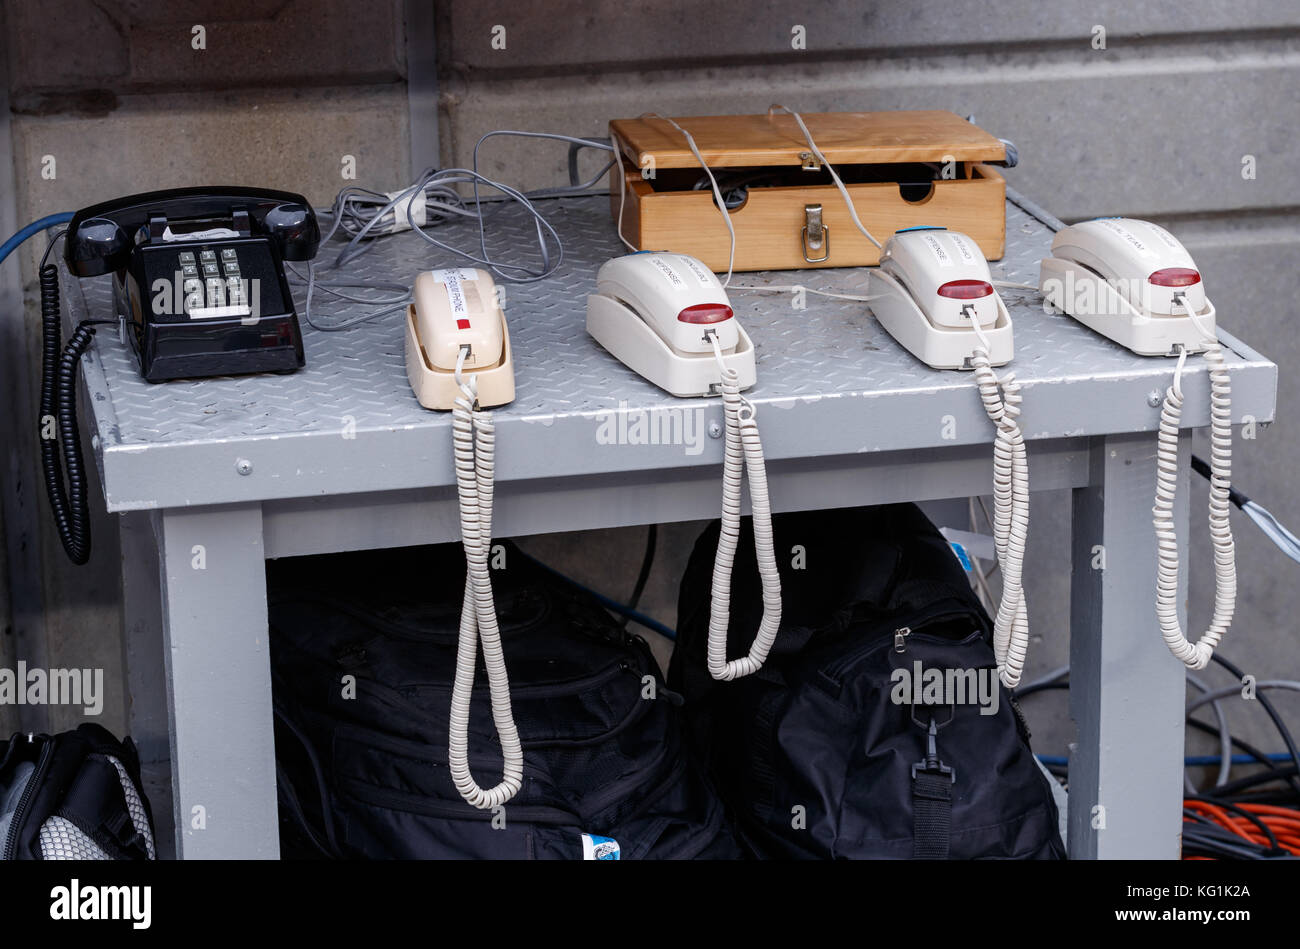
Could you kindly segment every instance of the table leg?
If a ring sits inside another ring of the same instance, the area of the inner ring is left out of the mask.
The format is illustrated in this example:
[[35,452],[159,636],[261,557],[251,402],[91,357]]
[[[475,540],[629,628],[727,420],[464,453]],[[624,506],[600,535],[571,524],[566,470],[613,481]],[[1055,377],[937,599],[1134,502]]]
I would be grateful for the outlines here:
[[[1154,501],[1156,442],[1154,433],[1096,438],[1091,445],[1090,485],[1073,491],[1070,706],[1077,730],[1070,758],[1069,850],[1071,858],[1178,858],[1180,851],[1181,810],[1184,743],[1185,667],[1170,654],[1159,632],[1154,610],[1156,551],[1151,509]],[[1183,460],[1174,515],[1178,537],[1184,549],[1179,601],[1186,598],[1190,433],[1179,438]]]
[[267,609],[260,505],[236,507],[173,509],[161,513],[160,530],[162,596],[177,852],[181,858],[278,858],[279,851]]
[[142,782],[155,818],[156,849],[161,859],[175,857],[168,706],[165,673],[160,566],[154,512],[127,512],[120,517],[119,524],[122,569],[123,617],[122,663],[125,676],[127,731],[139,752]]

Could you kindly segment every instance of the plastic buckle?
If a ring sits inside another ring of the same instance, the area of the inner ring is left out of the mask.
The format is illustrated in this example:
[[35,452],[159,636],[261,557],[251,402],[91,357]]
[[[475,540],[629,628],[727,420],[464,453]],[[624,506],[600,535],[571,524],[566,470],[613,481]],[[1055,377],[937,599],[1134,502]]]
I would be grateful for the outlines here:
[[[955,784],[956,780],[955,770],[942,762],[937,753],[937,731],[951,722],[955,711],[954,705],[949,704],[949,716],[940,724],[936,716],[932,714],[926,731],[927,741],[925,757],[911,766],[911,776],[914,781],[919,772],[949,776],[951,783]],[[913,705],[912,723],[924,728],[916,716],[915,707]]]

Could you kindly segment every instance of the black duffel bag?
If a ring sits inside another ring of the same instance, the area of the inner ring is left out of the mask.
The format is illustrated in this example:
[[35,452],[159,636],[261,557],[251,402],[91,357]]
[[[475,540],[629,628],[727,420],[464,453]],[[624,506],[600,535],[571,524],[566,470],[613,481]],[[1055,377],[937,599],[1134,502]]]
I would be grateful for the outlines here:
[[[1026,727],[1010,693],[997,681],[989,620],[948,543],[916,506],[900,505],[779,515],[772,519],[784,601],[781,628],[766,665],[755,675],[725,683],[711,680],[705,662],[712,576],[719,526],[715,521],[699,538],[680,586],[678,642],[669,671],[669,686],[685,694],[690,739],[734,817],[738,836],[754,855],[766,858],[1063,858],[1056,807],[1046,778],[1031,755]],[[745,520],[734,570],[728,659],[744,654],[759,625],[763,605],[749,519]]]
[[[510,543],[502,543],[492,577],[516,721],[525,753],[523,787],[500,809],[478,810],[461,799],[447,767],[448,716],[465,571],[463,551],[455,544],[274,562],[268,569],[283,853],[287,856],[544,859],[736,858],[740,855],[718,798],[686,755],[678,697],[667,690],[645,640],[620,628],[591,596],[535,564]],[[469,729],[471,767],[480,782],[496,782],[502,766],[480,654]]]

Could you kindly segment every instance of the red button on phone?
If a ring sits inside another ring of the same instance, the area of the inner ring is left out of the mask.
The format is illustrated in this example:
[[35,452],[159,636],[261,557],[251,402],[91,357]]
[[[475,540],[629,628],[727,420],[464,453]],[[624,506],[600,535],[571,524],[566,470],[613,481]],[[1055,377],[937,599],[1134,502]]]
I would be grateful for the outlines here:
[[698,304],[686,308],[679,312],[677,319],[683,323],[695,324],[714,324],[732,318],[733,312],[729,306],[721,304]]
[[1182,287],[1194,285],[1201,281],[1200,274],[1195,270],[1187,268],[1165,268],[1152,273],[1148,279],[1152,285],[1167,287]]
[[988,282],[971,279],[963,279],[948,282],[940,286],[937,292],[941,297],[966,300],[986,297],[993,293],[993,287]]

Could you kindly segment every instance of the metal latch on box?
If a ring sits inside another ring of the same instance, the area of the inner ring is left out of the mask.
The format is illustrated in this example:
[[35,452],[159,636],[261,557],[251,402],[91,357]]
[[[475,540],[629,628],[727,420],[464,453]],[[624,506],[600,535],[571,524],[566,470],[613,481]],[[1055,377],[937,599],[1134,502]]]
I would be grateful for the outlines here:
[[[817,263],[826,261],[829,256],[829,228],[823,224],[821,204],[809,204],[804,207],[805,221],[802,231],[803,256],[807,263]],[[820,256],[812,256],[820,251]]]

